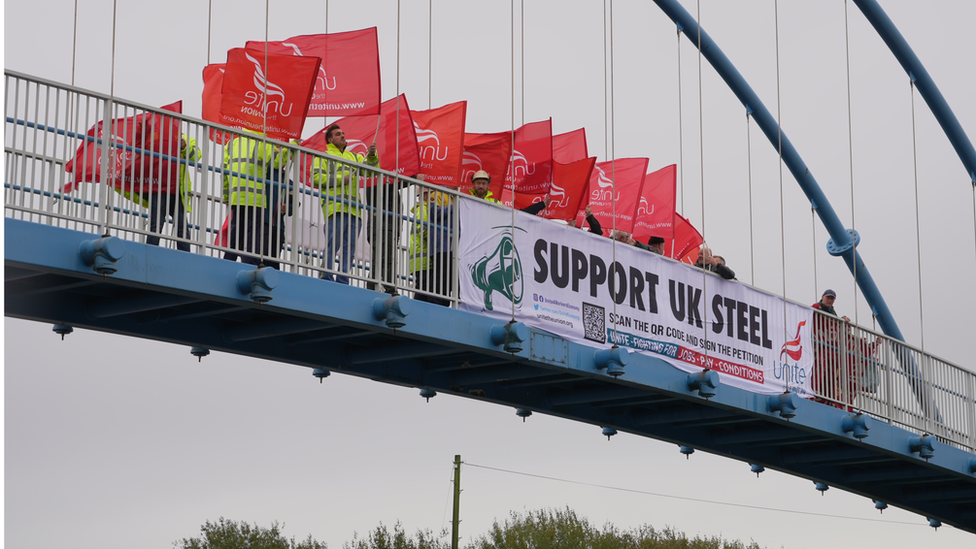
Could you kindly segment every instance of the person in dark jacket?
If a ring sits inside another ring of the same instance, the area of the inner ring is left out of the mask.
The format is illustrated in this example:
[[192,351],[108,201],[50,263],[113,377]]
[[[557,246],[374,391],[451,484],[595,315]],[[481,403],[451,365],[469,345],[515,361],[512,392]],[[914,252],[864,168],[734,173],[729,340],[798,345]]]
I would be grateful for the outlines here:
[[713,255],[709,247],[702,247],[700,251],[699,257],[695,265],[696,267],[701,268],[706,271],[713,272],[725,279],[729,280],[735,278],[735,272],[727,266],[722,256]]

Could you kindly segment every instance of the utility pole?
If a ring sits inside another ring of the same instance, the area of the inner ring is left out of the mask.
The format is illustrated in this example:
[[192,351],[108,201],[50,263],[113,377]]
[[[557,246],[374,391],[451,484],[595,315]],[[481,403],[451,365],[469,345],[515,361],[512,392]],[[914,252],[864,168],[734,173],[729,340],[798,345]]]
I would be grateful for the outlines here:
[[452,534],[451,549],[458,549],[459,545],[459,524],[460,486],[460,472],[461,460],[460,455],[455,455],[454,464],[454,488],[453,509]]

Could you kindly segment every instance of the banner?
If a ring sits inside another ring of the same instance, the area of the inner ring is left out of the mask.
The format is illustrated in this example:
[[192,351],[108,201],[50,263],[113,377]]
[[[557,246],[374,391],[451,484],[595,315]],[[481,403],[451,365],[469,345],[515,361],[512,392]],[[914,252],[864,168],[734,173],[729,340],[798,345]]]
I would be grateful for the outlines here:
[[552,137],[553,149],[552,156],[554,162],[569,164],[589,157],[588,152],[585,133],[585,127],[580,129],[557,135]]
[[[633,231],[635,216],[649,159],[643,158],[627,158],[595,164],[589,183],[586,198],[581,206],[591,205],[592,214],[599,220],[606,236],[614,229],[629,233]],[[583,226],[583,211],[577,215],[577,226]]]
[[[339,33],[298,36],[282,41],[267,42],[269,53],[322,59],[316,75],[314,88],[307,116],[316,117],[376,114],[380,113],[381,90],[380,67],[376,27]],[[245,47],[263,52],[265,48],[265,41],[248,41]]]
[[[107,133],[100,122],[88,130],[87,137],[71,160],[65,164],[65,170],[72,175],[72,180],[64,185],[64,192],[71,192],[82,182],[105,182],[131,199],[152,193],[174,194],[178,192],[179,166],[178,159],[180,154],[182,137],[179,119],[154,113],[145,113],[131,117],[113,120]],[[182,100],[160,108],[164,110],[182,113]],[[109,169],[102,165],[102,147],[108,147]]]
[[466,110],[466,100],[430,110],[411,112],[417,137],[417,142],[420,149],[421,171],[425,176],[428,183],[458,188],[461,183],[461,173],[463,153]]
[[672,165],[646,175],[644,181],[637,209],[632,235],[634,239],[646,244],[651,236],[672,239],[674,234],[675,199],[676,191],[676,165]]
[[464,139],[464,153],[462,161],[462,171],[460,193],[469,193],[472,188],[471,178],[477,171],[484,170],[491,175],[490,191],[496,199],[500,199],[505,181],[505,175],[508,171],[512,155],[512,135],[510,131],[490,134],[476,134],[466,133]]
[[[415,128],[405,95],[401,95],[398,102],[397,98],[382,102],[379,118],[375,115],[349,117],[340,119],[335,122],[345,132],[347,140],[347,150],[366,156],[371,143],[376,142],[380,169],[412,177],[421,172],[420,157]],[[327,145],[325,139],[326,127],[301,143],[302,146],[325,152]],[[311,163],[305,163],[306,178],[310,176]]]
[[[719,373],[722,383],[760,393],[777,394],[788,388],[802,396],[811,397],[810,377],[813,361],[811,334],[813,310],[733,281],[728,281],[631,246],[617,246],[614,256],[611,241],[518,212],[513,230],[511,212],[466,198],[461,200],[459,258],[461,309],[507,321],[514,315],[516,320],[583,345],[605,349],[615,345],[665,361],[683,371],[698,372],[707,367]],[[633,362],[625,368],[631,373],[636,366]]]
[[221,90],[220,123],[227,126],[243,128],[262,133],[273,139],[297,139],[301,137],[316,76],[321,61],[317,58],[303,58],[236,48],[229,51]]

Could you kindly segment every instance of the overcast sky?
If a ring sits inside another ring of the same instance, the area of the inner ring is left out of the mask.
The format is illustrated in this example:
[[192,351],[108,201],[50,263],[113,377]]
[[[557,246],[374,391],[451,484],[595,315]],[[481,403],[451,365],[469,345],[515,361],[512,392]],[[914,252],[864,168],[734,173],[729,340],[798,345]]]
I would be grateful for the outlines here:
[[[61,342],[48,325],[5,319],[5,543],[11,547],[165,547],[221,516],[265,525],[283,521],[286,534],[326,541],[333,549],[382,522],[438,531],[450,521],[451,461],[456,453],[470,463],[638,491],[732,503],[738,506],[699,503],[463,467],[462,542],[513,511],[568,506],[597,524],[673,526],[688,533],[756,541],[765,547],[973,547],[973,537],[948,527],[933,532],[922,517],[892,508],[879,516],[870,500],[832,489],[821,497],[811,482],[770,471],[757,479],[744,463],[698,452],[687,461],[673,445],[621,433],[608,442],[598,428],[535,414],[524,424],[512,409],[441,395],[426,403],[414,391],[335,374],[320,385],[305,368],[216,353],[199,362],[183,347],[78,330]],[[590,152],[600,158],[648,157],[650,171],[678,162],[681,209],[736,271],[740,280],[780,293],[791,299],[812,304],[828,286],[838,292],[837,310],[871,327],[870,313],[842,262],[825,254],[826,232],[812,223],[809,204],[784,168],[785,244],[781,236],[779,167],[775,153],[754,125],[749,147],[744,109],[705,63],[699,96],[697,53],[684,39],[680,48],[682,108],[678,108],[679,49],[674,26],[650,1],[613,2],[613,95],[607,96],[602,2],[536,1],[524,5],[524,90],[521,9],[516,2],[514,52],[510,3],[461,1],[402,2],[398,41],[396,1],[327,2],[279,0],[270,2],[269,39],[378,26],[384,99],[403,91],[415,110],[468,99],[468,132],[493,132],[551,116],[556,133],[586,127]],[[855,225],[864,238],[859,248],[907,339],[928,351],[972,369],[970,346],[976,307],[976,199],[964,169],[923,102],[916,96],[917,165],[913,153],[912,97],[907,77],[855,6],[849,6],[852,118],[848,118],[844,1],[780,2],[779,20],[782,125],[847,226]],[[224,62],[227,49],[265,38],[265,1],[214,0],[211,29],[204,0],[159,3],[118,1],[114,90],[118,96],[152,106],[183,99],[185,114],[200,116],[201,71],[207,62]],[[974,1],[881,1],[883,6],[918,54],[971,137],[976,137]],[[778,101],[774,1],[702,1],[701,22],[775,115]],[[74,1],[5,2],[5,68],[69,84],[72,78]],[[112,1],[78,1],[76,85],[105,93],[112,88]],[[749,184],[754,198],[755,259],[750,258]],[[305,135],[322,128],[322,119],[311,119]],[[915,167],[921,212],[916,226]]]

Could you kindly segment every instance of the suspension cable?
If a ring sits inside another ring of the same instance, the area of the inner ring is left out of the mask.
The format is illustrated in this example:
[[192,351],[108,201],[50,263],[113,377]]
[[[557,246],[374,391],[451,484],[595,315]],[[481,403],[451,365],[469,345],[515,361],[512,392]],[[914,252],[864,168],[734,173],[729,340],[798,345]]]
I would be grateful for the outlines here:
[[428,110],[432,108],[432,0],[428,0],[428,77]]
[[111,66],[110,83],[110,96],[112,101],[114,102],[115,69],[116,53],[117,25],[117,0],[113,0],[112,34]]
[[[617,194],[615,172],[615,125],[614,68],[613,27],[613,0],[609,0],[609,79],[610,133],[609,137],[611,166],[611,177],[613,198],[611,202],[613,219],[612,224],[612,235],[616,230],[616,198]],[[616,294],[621,290],[616,287],[617,275],[616,270],[610,277],[614,289],[611,293],[614,315],[614,329],[613,348],[617,347],[618,315]],[[616,253],[617,249],[617,238],[612,238],[612,249],[613,265],[618,265]]]
[[749,197],[749,212],[750,234],[750,247],[751,285],[755,286],[755,252],[754,229],[754,215],[753,192],[752,162],[751,139],[751,116],[748,109],[746,113],[747,137],[747,153],[748,175]]
[[851,191],[851,215],[853,236],[851,242],[855,244],[852,249],[853,254],[854,304],[854,324],[858,325],[858,297],[859,287],[857,283],[857,267],[856,226],[855,189],[855,183],[853,163],[852,101],[851,94],[850,46],[850,38],[848,16],[848,1],[845,0],[845,37],[847,88],[848,126],[849,150],[849,160]]
[[679,163],[681,167],[680,187],[681,205],[682,214],[686,213],[684,209],[684,175],[685,169],[683,158],[683,120],[682,97],[681,57],[681,39],[682,31],[679,27],[676,32],[677,38],[677,72],[678,94],[679,136]]
[[[509,163],[509,170],[512,176],[511,191],[511,199],[512,201],[510,210],[511,218],[510,234],[514,246],[515,233],[515,172],[513,161],[515,148],[515,68],[514,64],[515,58],[515,15],[514,0],[511,0],[510,5],[511,60],[510,64],[511,68],[511,141],[512,145]],[[515,323],[515,300],[512,298],[511,318],[511,322]],[[514,248],[513,246],[512,259],[514,261]],[[503,196],[504,194],[504,183],[503,185]]]
[[603,1],[603,38],[604,54],[603,58],[604,64],[604,137],[605,144],[604,160],[610,160],[609,145],[609,120],[607,116],[609,109],[609,97],[607,92],[608,84],[607,43],[607,0]]
[[[701,38],[702,34],[701,1],[697,0],[697,34],[698,56],[698,88],[699,110],[699,145],[701,230],[704,248],[708,246],[706,237],[704,175],[704,163],[703,108],[702,51]],[[705,345],[703,351],[705,362],[704,367],[709,370],[708,323],[708,315],[709,309],[706,305],[702,316],[703,326],[703,338]],[[699,256],[701,260],[702,292],[707,298],[708,292],[708,283],[703,251],[699,251]]]
[[817,241],[816,218],[815,208],[811,205],[811,217],[813,264],[813,275],[814,295],[816,295],[819,287],[818,282],[817,251]]
[[74,5],[73,39],[72,56],[72,68],[71,85],[74,86],[75,84],[76,64],[77,46],[78,11],[78,0],[75,0]]
[[918,182],[917,136],[915,104],[915,93],[914,80],[910,79],[912,120],[913,168],[915,196],[916,230],[918,277],[919,314],[920,326],[920,347],[923,353],[925,349],[924,338],[924,314],[922,290],[922,274],[921,251]]
[[524,6],[525,2],[524,0],[520,0],[520,52],[521,58],[520,65],[521,75],[520,79],[521,93],[520,111],[521,115],[521,124],[525,125],[525,59]]
[[[786,237],[785,228],[785,199],[783,189],[783,159],[782,136],[781,91],[780,51],[778,1],[774,1],[775,22],[777,102],[777,133],[778,139],[779,173],[780,212],[781,232],[781,263],[783,288],[782,292],[783,314],[784,321],[787,318],[787,302],[786,298],[787,292],[786,278],[785,241]],[[788,329],[785,322],[783,322],[784,340],[789,339]],[[789,391],[788,382],[784,375],[784,393]]]

